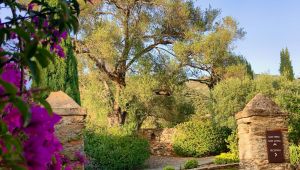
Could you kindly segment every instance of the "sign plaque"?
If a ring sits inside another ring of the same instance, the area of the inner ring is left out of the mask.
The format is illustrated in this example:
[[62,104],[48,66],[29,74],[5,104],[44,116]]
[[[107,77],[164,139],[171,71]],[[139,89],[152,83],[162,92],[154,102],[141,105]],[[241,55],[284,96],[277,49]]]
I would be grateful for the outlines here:
[[269,163],[283,163],[284,161],[283,143],[282,136],[282,132],[279,130],[275,130],[273,131],[266,131],[267,148],[268,156]]

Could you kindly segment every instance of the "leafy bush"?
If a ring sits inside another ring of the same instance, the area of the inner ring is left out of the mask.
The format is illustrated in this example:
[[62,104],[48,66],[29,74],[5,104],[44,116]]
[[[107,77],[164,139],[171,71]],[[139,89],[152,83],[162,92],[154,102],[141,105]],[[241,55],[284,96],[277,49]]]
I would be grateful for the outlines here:
[[254,87],[253,81],[249,79],[245,79],[241,80],[237,78],[229,78],[229,79],[222,81],[218,84],[216,85],[212,91],[213,103],[213,118],[215,122],[222,126],[226,126],[232,128],[230,129],[235,129],[236,127],[236,121],[234,117],[235,114],[243,109],[248,101],[252,99],[253,95]]
[[300,164],[300,146],[295,145],[291,145],[289,148],[290,156],[290,161],[293,166],[296,166]]
[[118,169],[134,169],[140,167],[144,162],[150,155],[149,150],[149,145],[147,141],[136,137],[128,136],[117,136],[105,134],[87,133],[85,139],[85,152],[91,159],[90,165],[88,165],[87,169],[107,169],[111,170]]
[[198,167],[198,161],[195,159],[190,159],[192,160],[187,160],[184,165],[184,169],[192,169]]
[[163,170],[174,170],[176,169],[172,166],[168,165],[164,167]]
[[217,164],[224,164],[235,163],[239,162],[239,159],[237,155],[232,153],[221,153],[221,154],[216,156],[214,160],[214,163]]
[[298,144],[300,140],[300,86],[299,81],[292,81],[294,82],[286,81],[282,81],[281,84],[281,89],[277,91],[276,101],[282,109],[290,113],[289,116],[289,139],[291,143]]
[[229,135],[227,139],[226,138],[226,142],[229,144],[227,146],[230,151],[230,153],[235,154],[237,157],[238,155],[238,143],[237,130],[233,130],[235,131],[232,131],[231,135]]
[[230,133],[230,129],[223,127],[217,127],[213,126],[211,122],[194,122],[190,121],[192,122],[187,122],[180,124],[176,126],[176,133],[173,139],[173,147],[176,154],[183,156],[190,156],[197,157],[220,153],[227,150],[225,139],[226,139]]
[[254,91],[254,95],[258,93],[261,93],[265,95],[274,99],[274,96],[275,98],[277,94],[275,93],[281,88],[280,79],[279,77],[264,74],[256,77],[253,82],[255,87]]

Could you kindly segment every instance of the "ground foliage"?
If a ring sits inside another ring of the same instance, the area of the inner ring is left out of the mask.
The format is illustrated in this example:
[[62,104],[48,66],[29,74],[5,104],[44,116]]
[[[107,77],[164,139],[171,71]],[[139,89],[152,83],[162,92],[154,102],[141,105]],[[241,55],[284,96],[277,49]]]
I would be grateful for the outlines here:
[[149,144],[145,139],[141,139],[134,136],[129,136],[123,133],[122,135],[118,134],[118,135],[112,133],[102,131],[101,133],[94,133],[88,132],[85,136],[85,151],[87,155],[91,158],[89,165],[85,168],[90,169],[118,170],[120,169],[129,170],[139,168],[143,165],[144,161],[150,156]]

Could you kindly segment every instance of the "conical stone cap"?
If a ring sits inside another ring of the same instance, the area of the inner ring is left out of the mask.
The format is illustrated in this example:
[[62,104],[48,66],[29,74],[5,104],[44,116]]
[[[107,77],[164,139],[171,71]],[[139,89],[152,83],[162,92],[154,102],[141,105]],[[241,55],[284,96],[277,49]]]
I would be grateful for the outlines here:
[[72,115],[86,115],[86,111],[79,106],[74,100],[65,93],[61,91],[56,91],[58,92],[51,92],[49,96],[46,100],[50,105],[54,112],[58,114],[59,115],[67,115],[65,116]]
[[260,93],[259,93],[249,102],[243,110],[235,115],[235,117],[237,120],[243,118],[254,116],[287,116],[288,114],[288,113],[281,111],[280,107],[273,101],[268,97]]

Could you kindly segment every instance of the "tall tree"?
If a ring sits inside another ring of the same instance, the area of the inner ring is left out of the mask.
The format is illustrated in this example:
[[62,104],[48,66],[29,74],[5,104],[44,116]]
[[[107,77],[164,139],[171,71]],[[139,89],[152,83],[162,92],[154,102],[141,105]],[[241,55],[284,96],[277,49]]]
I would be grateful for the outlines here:
[[292,64],[290,59],[290,55],[288,50],[287,48],[280,50],[280,67],[279,69],[281,76],[287,79],[292,81],[293,79],[294,81],[294,74]]
[[[90,12],[83,12],[80,21],[84,26],[81,31],[84,36],[82,43],[78,43],[77,48],[78,52],[87,56],[94,61],[97,68],[106,75],[107,80],[113,82],[115,88],[111,88],[113,111],[109,114],[110,124],[113,125],[120,124],[124,118],[125,109],[120,106],[120,95],[126,85],[126,79],[128,72],[134,70],[134,65],[138,64],[139,59],[149,55],[154,58],[158,55],[164,54],[177,56],[172,47],[178,42],[182,42],[186,45],[197,40],[205,39],[205,45],[198,46],[197,49],[216,50],[220,51],[218,43],[223,43],[227,44],[231,42],[237,31],[236,23],[233,20],[225,19],[218,24],[215,23],[215,19],[219,15],[219,11],[211,8],[204,11],[194,7],[192,1],[176,0],[155,0],[151,1],[147,0],[101,0],[94,3],[94,6],[85,8]],[[187,63],[182,62],[177,62],[177,66],[182,66]],[[221,56],[215,56],[216,59],[222,60]],[[96,26],[92,30],[90,25]],[[217,48],[212,49],[211,45]],[[218,41],[219,37],[223,39]]]
[[[63,91],[76,101],[79,105],[80,103],[80,97],[78,81],[77,62],[76,58],[73,51],[73,47],[71,41],[71,39],[67,39],[66,41],[62,43],[67,57],[63,58],[55,57],[53,62],[49,64],[49,66],[41,69],[41,76],[44,77],[39,84],[39,87],[42,87],[48,89],[46,92],[42,93],[42,97],[45,98],[49,95],[49,92],[54,91],[59,91],[59,90]],[[37,82],[33,82],[33,86],[37,86]]]

